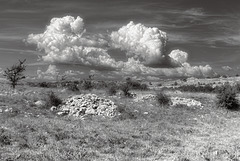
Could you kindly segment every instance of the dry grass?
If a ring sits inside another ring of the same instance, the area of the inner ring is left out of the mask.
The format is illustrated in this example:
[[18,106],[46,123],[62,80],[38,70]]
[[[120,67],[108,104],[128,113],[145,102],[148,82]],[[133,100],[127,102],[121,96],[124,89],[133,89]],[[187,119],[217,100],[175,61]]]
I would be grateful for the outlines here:
[[97,90],[92,90],[91,92],[111,99],[119,105],[119,110],[123,115],[112,119],[97,117],[88,117],[84,120],[70,117],[61,117],[57,116],[49,110],[36,107],[33,103],[40,98],[44,97],[48,90],[52,90],[62,98],[65,98],[72,94],[71,91],[61,92],[62,89],[47,89],[26,87],[19,95],[4,95],[0,96],[0,108],[3,109],[10,107],[16,112],[6,112],[0,113],[0,160],[51,160],[55,161],[64,160],[82,160],[86,161],[90,160],[137,161],[167,160],[168,161],[199,161],[230,160],[235,161],[240,160],[240,125],[240,116],[238,111],[230,112],[224,109],[217,108],[214,102],[214,96],[210,97],[201,97],[201,95],[194,95],[195,99],[203,103],[204,108],[194,108],[182,106],[172,107],[166,106],[160,107],[155,99],[142,102],[136,102],[131,98],[116,96],[108,96],[105,91]]

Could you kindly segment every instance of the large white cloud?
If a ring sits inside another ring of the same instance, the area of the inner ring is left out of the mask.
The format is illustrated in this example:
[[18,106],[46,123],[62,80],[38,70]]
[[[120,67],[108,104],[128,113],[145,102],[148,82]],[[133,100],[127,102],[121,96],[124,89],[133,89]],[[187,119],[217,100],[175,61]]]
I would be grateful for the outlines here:
[[215,75],[215,73],[212,68],[208,65],[204,66],[191,66],[187,63],[181,64],[183,65],[182,67],[172,68],[154,68],[148,67],[142,64],[140,61],[130,58],[124,65],[121,70],[120,74],[130,75],[132,74],[137,75],[141,75],[148,76],[146,75],[155,76],[160,76],[179,77],[185,76],[206,77]]
[[139,60],[145,64],[150,66],[154,64],[154,65],[159,63],[165,57],[164,52],[167,41],[167,37],[166,33],[162,31],[157,28],[150,28],[143,25],[139,23],[140,24],[135,24],[131,21],[130,23],[125,26],[121,27],[118,31],[112,32],[110,38],[111,36],[112,43],[114,47],[127,51],[127,55],[130,57],[134,57],[134,58]]
[[27,42],[31,44],[36,44],[39,50],[43,50],[47,55],[42,56],[42,60],[46,62],[55,63],[76,63],[84,65],[104,67],[111,67],[115,68],[116,64],[115,60],[110,57],[106,49],[104,49],[107,45],[107,41],[100,36],[96,35],[92,36],[85,33],[83,19],[79,17],[75,18],[71,16],[66,16],[62,18],[53,18],[50,23],[47,27],[44,33],[38,34],[32,34],[27,37]]
[[[188,57],[188,53],[180,50],[174,50],[168,55],[165,50],[167,43],[167,34],[159,29],[147,27],[142,24],[135,24],[131,21],[130,23],[122,27],[117,31],[111,33],[111,39],[112,43],[115,48],[119,48],[126,51],[127,55],[130,57],[127,62],[124,63],[121,71],[125,74],[131,74],[131,73],[156,76],[160,75],[163,76],[192,76],[203,77],[215,75],[212,69],[209,65],[203,66],[191,66],[187,61]],[[150,68],[154,66],[159,68]]]
[[[36,44],[38,49],[43,51],[46,54],[41,57],[44,62],[55,63],[63,63],[70,64],[74,63],[96,68],[112,69],[121,74],[125,75],[132,74],[156,76],[200,76],[210,76],[214,74],[210,66],[196,66],[192,67],[187,61],[188,55],[187,53],[179,50],[173,50],[169,55],[166,53],[167,37],[166,33],[156,28],[151,28],[147,27],[142,24],[135,24],[131,22],[125,26],[121,27],[118,31],[114,31],[109,35],[111,42],[109,42],[101,35],[95,35],[87,33],[84,27],[83,19],[79,17],[75,18],[71,16],[67,16],[60,18],[53,18],[42,34],[30,34],[27,39],[27,42],[31,44]],[[119,48],[127,52],[128,60],[125,62],[121,61],[117,61],[108,54],[108,47],[109,43],[114,48]],[[50,75],[50,71],[53,71],[54,66],[49,66],[49,71],[44,72],[39,71],[38,75]],[[164,66],[164,68],[160,68],[160,66]]]

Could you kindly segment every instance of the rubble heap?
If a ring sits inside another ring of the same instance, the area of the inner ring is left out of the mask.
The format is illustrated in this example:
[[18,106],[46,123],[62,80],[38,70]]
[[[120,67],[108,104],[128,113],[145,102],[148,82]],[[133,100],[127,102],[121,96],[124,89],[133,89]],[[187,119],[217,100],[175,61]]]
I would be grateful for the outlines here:
[[197,101],[193,99],[184,98],[178,97],[171,97],[172,106],[179,105],[185,105],[189,107],[195,106],[199,106],[202,107],[202,106],[201,102]]
[[136,96],[134,99],[135,102],[143,102],[149,100],[154,100],[156,97],[156,95],[150,94],[146,94],[148,95],[144,95]]
[[[197,101],[193,99],[188,98],[176,97],[172,97],[170,98],[171,100],[171,106],[181,105],[185,105],[189,107],[198,106],[202,107],[202,106],[201,102]],[[148,100],[152,100],[156,99],[156,95],[150,94],[146,94],[148,95],[140,95],[135,97],[134,100],[136,102],[143,102]]]
[[75,116],[95,115],[100,115],[109,117],[113,117],[117,115],[117,107],[114,102],[113,102],[109,99],[107,99],[101,98],[94,94],[83,94],[79,95],[76,95],[71,97],[64,101],[64,104],[60,107],[60,111],[62,111],[57,113],[60,115],[65,114]]

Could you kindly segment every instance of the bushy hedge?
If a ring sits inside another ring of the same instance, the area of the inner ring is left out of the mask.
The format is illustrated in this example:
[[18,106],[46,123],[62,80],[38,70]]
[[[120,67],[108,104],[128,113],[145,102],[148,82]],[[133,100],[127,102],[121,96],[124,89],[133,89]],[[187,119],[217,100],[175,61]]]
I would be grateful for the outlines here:
[[179,86],[178,88],[174,88],[184,92],[196,92],[211,93],[216,92],[216,89],[219,87],[215,87],[215,88],[210,85],[206,84],[208,85],[201,86],[191,85],[187,85]]
[[56,107],[62,103],[62,100],[57,96],[56,95],[54,92],[50,91],[47,96],[46,99],[46,108],[51,108],[52,106],[56,106]]
[[217,95],[217,103],[218,107],[223,107],[227,109],[234,110],[240,109],[239,108],[239,102],[236,97],[238,90],[235,85],[234,87],[233,85],[233,87],[228,84],[227,84],[223,86],[219,89],[218,88]]
[[171,98],[163,92],[158,92],[156,95],[156,100],[159,104],[159,105],[163,106],[170,105],[171,102]]

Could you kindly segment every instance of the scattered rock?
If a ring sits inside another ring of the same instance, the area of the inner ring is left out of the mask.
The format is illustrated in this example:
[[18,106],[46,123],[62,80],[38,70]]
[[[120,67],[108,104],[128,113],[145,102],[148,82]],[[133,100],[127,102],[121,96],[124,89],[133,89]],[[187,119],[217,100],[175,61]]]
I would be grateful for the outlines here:
[[76,95],[71,97],[64,101],[64,103],[61,107],[60,105],[60,112],[56,113],[59,115],[61,115],[65,114],[74,116],[79,117],[77,116],[92,115],[100,115],[109,117],[113,117],[117,115],[117,107],[114,102],[113,103],[110,99],[106,99],[96,96],[98,95],[92,94],[85,94],[87,95],[82,94],[80,95]]
[[39,100],[35,102],[35,105],[38,107],[43,107],[46,103],[46,102],[42,100]]
[[56,106],[52,106],[50,109],[52,111],[54,111],[58,108]]
[[150,94],[146,94],[148,95],[135,96],[134,101],[137,102],[142,102],[148,100],[152,100],[156,98],[156,95]]
[[180,97],[171,97],[171,100],[172,104],[171,104],[172,106],[181,105],[185,105],[189,107],[195,106],[199,106],[202,107],[202,106],[201,102],[197,101],[193,99],[184,98]]
[[13,111],[12,108],[7,108],[3,111],[6,112],[12,112]]

